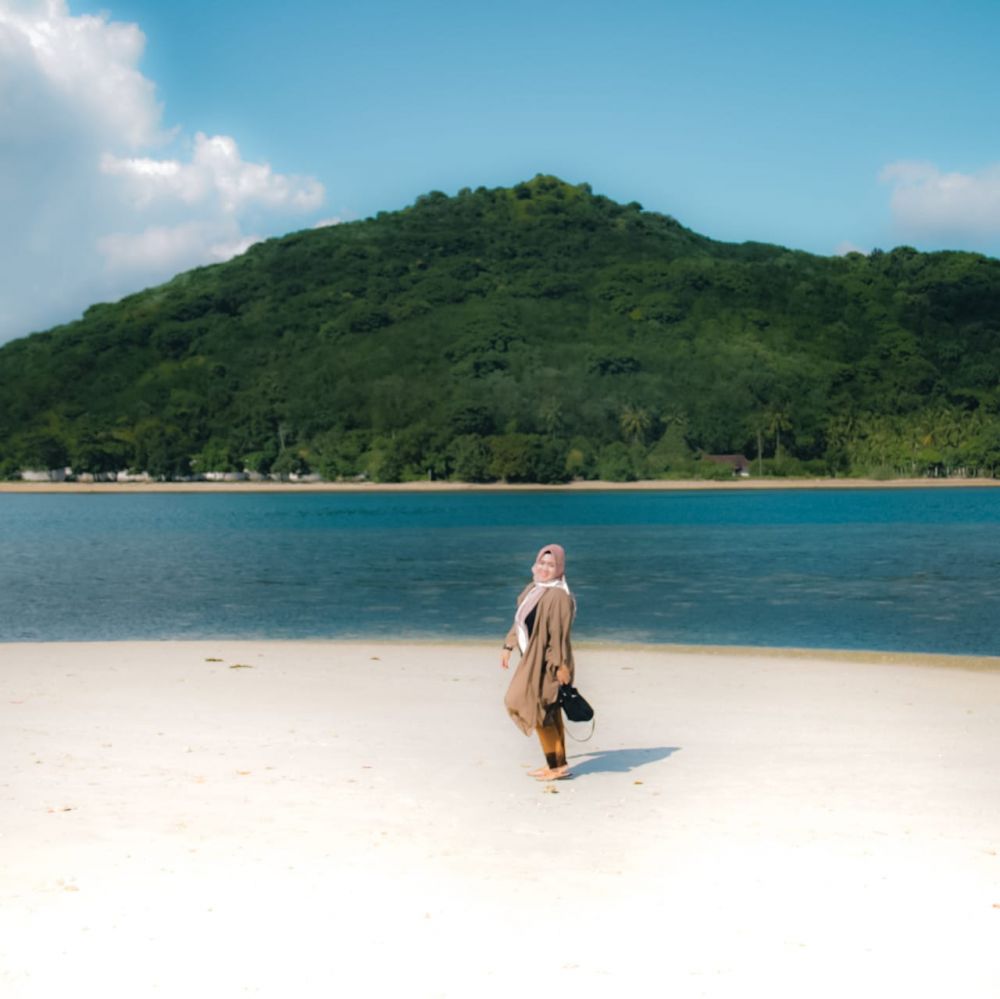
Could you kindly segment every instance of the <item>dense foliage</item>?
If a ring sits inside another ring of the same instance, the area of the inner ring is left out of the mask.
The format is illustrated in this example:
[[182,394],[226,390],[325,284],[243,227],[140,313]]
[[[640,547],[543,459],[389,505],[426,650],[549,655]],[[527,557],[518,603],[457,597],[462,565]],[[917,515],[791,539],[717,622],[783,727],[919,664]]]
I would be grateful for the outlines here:
[[1000,462],[1000,261],[969,253],[921,253],[909,248],[829,259],[758,243],[724,244],[699,236],[668,217],[593,195],[591,189],[540,176],[510,189],[430,193],[405,210],[263,242],[229,263],[195,270],[115,304],[92,306],[80,321],[0,347],[0,474],[64,466],[95,476],[126,468],[162,477],[247,469],[277,475],[314,471],[328,479],[365,475],[380,482],[431,476],[476,481],[557,481],[576,476],[621,479],[730,473],[701,454],[742,452],[764,474],[992,474]]

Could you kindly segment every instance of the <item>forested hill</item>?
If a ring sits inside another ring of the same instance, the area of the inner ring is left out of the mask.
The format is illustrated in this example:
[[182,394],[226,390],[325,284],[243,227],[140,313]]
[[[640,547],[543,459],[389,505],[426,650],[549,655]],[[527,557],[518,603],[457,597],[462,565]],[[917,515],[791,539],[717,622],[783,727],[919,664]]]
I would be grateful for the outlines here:
[[700,455],[742,452],[757,473],[878,474],[991,474],[1000,460],[1000,261],[969,253],[921,253],[909,248],[829,259],[758,243],[725,244],[700,236],[668,217],[618,203],[552,177],[540,176],[509,189],[430,193],[403,211],[263,242],[229,263],[198,269],[117,303],[91,307],[80,321],[0,347],[0,474],[68,465],[78,474],[130,469],[164,477],[242,469],[282,474],[312,470],[329,479],[362,475],[381,481],[433,476],[479,481],[557,481],[573,476],[615,479],[692,475],[718,468]]

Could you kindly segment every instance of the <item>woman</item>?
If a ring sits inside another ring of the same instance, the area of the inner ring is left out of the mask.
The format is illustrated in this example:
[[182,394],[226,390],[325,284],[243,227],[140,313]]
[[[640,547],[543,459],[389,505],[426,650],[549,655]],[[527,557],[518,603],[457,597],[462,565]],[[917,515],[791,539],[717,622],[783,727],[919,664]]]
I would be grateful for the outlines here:
[[574,675],[574,664],[570,635],[576,605],[565,579],[565,552],[561,546],[551,543],[540,550],[532,570],[533,580],[520,594],[513,624],[505,640],[501,657],[501,667],[508,670],[511,653],[516,645],[521,657],[505,698],[505,705],[513,721],[528,736],[532,730],[537,732],[546,761],[546,766],[530,771],[529,775],[545,781],[571,777],[566,758],[564,728],[558,697],[560,684],[572,684]]

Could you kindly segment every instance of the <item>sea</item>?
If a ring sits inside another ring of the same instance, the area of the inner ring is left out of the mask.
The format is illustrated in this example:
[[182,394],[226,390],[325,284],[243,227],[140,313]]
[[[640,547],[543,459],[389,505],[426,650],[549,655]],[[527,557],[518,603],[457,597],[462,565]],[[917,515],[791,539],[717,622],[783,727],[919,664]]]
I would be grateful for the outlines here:
[[1000,490],[929,488],[723,491],[206,493],[202,494],[0,494],[0,642],[192,639],[359,639],[502,640],[538,548],[557,541],[567,550],[567,577],[579,603],[574,638],[595,641],[1000,655]]

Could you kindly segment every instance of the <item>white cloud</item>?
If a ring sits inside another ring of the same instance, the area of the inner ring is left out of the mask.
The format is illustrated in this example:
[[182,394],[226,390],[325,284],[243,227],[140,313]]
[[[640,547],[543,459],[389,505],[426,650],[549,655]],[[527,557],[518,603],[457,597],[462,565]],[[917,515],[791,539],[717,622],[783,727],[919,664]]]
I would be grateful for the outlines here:
[[242,231],[245,224],[281,232],[296,217],[318,210],[324,201],[324,187],[314,178],[277,173],[267,164],[244,161],[234,137],[198,133],[191,139],[164,127],[154,84],[138,68],[146,40],[138,25],[113,22],[106,16],[73,16],[65,0],[0,0],[0,219],[0,341],[70,319],[92,302],[116,298],[196,265],[228,259],[262,237]]
[[311,178],[292,177],[275,174],[267,164],[255,164],[242,161],[236,141],[226,136],[207,136],[199,132],[195,138],[191,162],[183,163],[175,159],[165,160],[137,157],[121,158],[107,152],[101,159],[100,168],[105,175],[123,178],[131,201],[136,207],[143,208],[158,200],[175,200],[186,205],[214,204],[229,216],[251,207],[271,209],[291,208],[297,211],[312,211],[322,204],[324,193],[323,186]]
[[899,161],[886,166],[880,173],[880,181],[892,185],[891,206],[894,223],[904,232],[927,239],[967,240],[975,243],[1000,236],[1000,164],[993,164],[975,173],[943,172],[935,165],[927,162]]
[[138,233],[114,233],[98,239],[98,247],[109,269],[118,273],[158,271],[173,273],[186,266],[193,258],[205,263],[224,261],[242,253],[261,238],[256,236],[244,236],[235,228],[209,222],[191,221],[172,226],[150,226]]
[[[0,0],[0,61],[11,68],[2,94],[15,98],[12,107],[5,98],[0,111],[17,114],[17,102],[32,99],[61,106],[79,116],[91,132],[135,148],[167,138],[160,130],[161,108],[155,99],[155,86],[136,69],[145,47],[145,38],[138,25],[110,22],[103,16],[70,16],[65,0]],[[20,125],[31,125],[30,120],[21,120]]]

